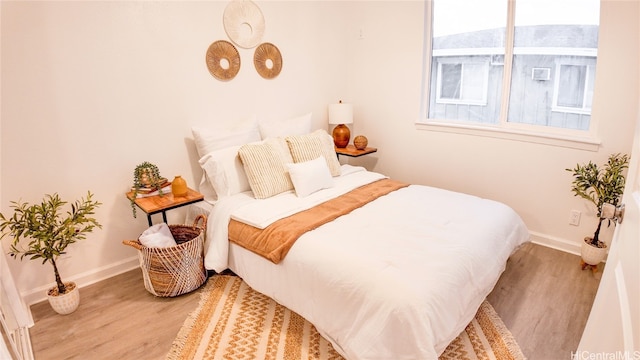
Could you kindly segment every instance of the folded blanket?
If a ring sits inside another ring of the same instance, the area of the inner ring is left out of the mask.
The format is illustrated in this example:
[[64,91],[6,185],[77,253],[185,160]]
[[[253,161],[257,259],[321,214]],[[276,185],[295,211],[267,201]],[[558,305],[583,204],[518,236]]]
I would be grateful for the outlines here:
[[147,247],[156,248],[160,248],[176,246],[177,244],[173,236],[169,227],[166,223],[160,223],[150,227],[146,230],[139,236],[139,240],[141,244]]
[[233,219],[229,223],[229,240],[277,264],[284,258],[297,239],[303,234],[354,210],[380,197],[398,189],[408,186],[408,184],[389,179],[382,179],[355,189],[349,192],[311,208],[281,219],[273,223],[264,229],[260,229]]

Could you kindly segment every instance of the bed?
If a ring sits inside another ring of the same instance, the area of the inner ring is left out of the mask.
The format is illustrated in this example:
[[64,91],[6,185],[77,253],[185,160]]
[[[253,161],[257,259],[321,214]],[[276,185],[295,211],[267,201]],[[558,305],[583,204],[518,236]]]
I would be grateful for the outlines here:
[[[235,145],[222,156],[201,158],[206,181],[218,190],[217,199],[190,207],[189,215],[208,214],[205,267],[216,272],[230,269],[254,289],[269,296],[307,319],[347,359],[436,359],[473,318],[480,305],[493,288],[512,253],[530,237],[519,216],[509,207],[499,202],[427,186],[403,184],[361,167],[338,164],[337,175],[326,176],[327,171],[336,174],[335,161],[320,154],[329,147],[322,140],[309,157],[325,160],[322,177],[310,167],[285,168],[292,180],[293,189],[262,197],[250,178],[254,177],[242,156],[246,145]],[[314,211],[328,203],[347,204],[356,193],[363,199],[367,193],[376,193],[371,200],[365,199],[344,213],[335,214],[307,229],[285,249],[278,248],[277,241],[269,240],[277,251],[250,249],[252,245],[241,241],[235,227],[248,226],[259,233],[306,211],[308,218],[317,218]],[[315,183],[310,193],[299,196],[304,187],[297,178],[301,169],[311,176],[304,181]],[[307,140],[313,135],[325,139],[326,132],[309,134],[295,135]],[[378,191],[380,184],[392,184],[390,190]],[[293,163],[307,166],[311,161],[298,161]],[[248,177],[250,191],[246,188],[243,177]],[[214,170],[211,166],[212,157],[218,160]],[[226,177],[221,186],[219,177]]]

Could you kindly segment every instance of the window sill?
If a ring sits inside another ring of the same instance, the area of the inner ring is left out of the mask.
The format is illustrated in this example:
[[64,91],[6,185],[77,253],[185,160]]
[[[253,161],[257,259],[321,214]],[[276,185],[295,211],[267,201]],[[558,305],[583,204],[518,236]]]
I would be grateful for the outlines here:
[[569,148],[597,152],[601,143],[598,139],[585,136],[581,137],[562,134],[532,133],[529,131],[486,126],[476,126],[469,124],[450,123],[438,122],[415,122],[416,129],[421,130],[452,133],[496,138],[524,142]]

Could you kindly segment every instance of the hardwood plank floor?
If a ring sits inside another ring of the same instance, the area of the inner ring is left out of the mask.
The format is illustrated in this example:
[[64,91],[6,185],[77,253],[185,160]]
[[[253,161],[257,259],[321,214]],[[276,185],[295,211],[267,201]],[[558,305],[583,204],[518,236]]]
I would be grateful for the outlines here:
[[596,293],[603,265],[596,274],[589,270],[581,270],[580,257],[543,246],[527,243],[509,259],[505,272],[487,299],[493,306],[515,338],[525,355],[532,360],[571,359],[571,351],[575,351],[578,345]]
[[[81,305],[75,313],[65,316],[57,315],[45,301],[31,306],[36,326],[30,329],[35,358],[39,360],[58,359],[163,359],[188,314],[196,309],[199,299],[197,291],[174,298],[156,298],[144,289],[141,271],[137,269],[81,289]],[[599,281],[599,274],[580,270],[579,257],[537,245],[527,244],[515,253],[508,262],[506,270],[488,299],[511,331],[527,357],[532,360],[570,359],[570,354],[577,346],[592,304]]]
[[81,305],[74,313],[67,315],[59,315],[54,312],[46,301],[31,306],[35,324],[30,330],[35,359],[39,360],[80,359],[117,359],[121,360],[134,359],[164,359],[183,322],[189,313],[197,308],[199,296],[196,291],[173,298],[158,298],[145,291],[141,269],[136,269],[81,289]]

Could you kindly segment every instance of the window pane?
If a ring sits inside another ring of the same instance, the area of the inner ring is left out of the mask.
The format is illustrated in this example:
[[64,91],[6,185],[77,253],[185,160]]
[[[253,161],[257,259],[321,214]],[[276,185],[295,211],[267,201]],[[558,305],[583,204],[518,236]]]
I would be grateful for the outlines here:
[[483,99],[486,85],[484,79],[485,79],[484,72],[485,67],[481,64],[466,64],[464,67],[463,78],[462,99],[469,100],[482,101]]
[[[508,111],[509,122],[585,130],[589,130],[591,96],[595,77],[595,68],[598,38],[599,0],[516,0],[514,51]],[[532,76],[534,68],[550,68],[550,78]]]
[[462,75],[462,64],[442,64],[441,78],[442,78],[441,92],[440,97],[447,99],[460,99],[460,86]]
[[558,94],[558,98],[557,105],[567,107],[582,108],[586,78],[586,66],[568,65],[561,65],[560,68]]
[[497,123],[499,119],[502,86],[504,47],[507,12],[507,0],[434,0],[433,5],[432,40],[432,55],[430,78],[429,118],[438,119],[447,119],[488,123]]

